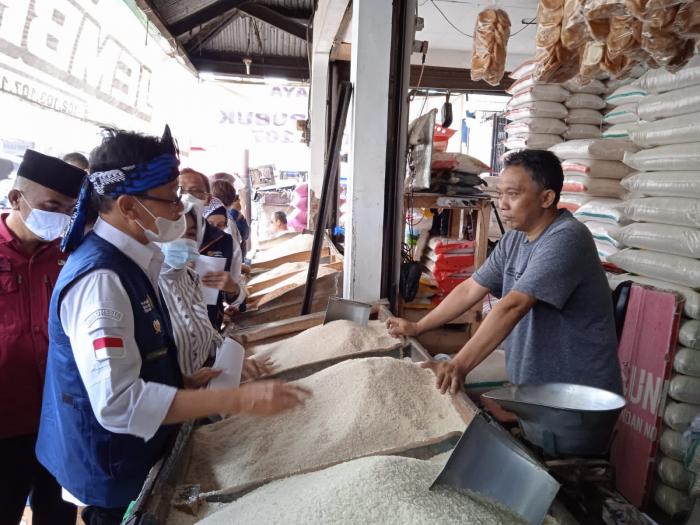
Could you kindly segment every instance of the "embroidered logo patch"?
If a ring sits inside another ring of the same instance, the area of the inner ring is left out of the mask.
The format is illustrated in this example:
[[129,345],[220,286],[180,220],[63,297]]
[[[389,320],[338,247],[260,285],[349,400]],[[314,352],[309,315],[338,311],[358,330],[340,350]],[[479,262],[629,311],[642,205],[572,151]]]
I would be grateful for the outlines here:
[[156,334],[160,334],[161,332],[161,324],[159,320],[154,320],[153,323],[153,327]]
[[106,308],[102,308],[95,311],[86,318],[86,323],[88,327],[92,325],[96,320],[102,319],[107,319],[112,320],[116,322],[121,322],[123,318],[123,314],[117,310]]
[[95,358],[99,361],[115,358],[123,358],[125,355],[125,351],[123,339],[119,337],[104,336],[97,339],[93,340],[93,347],[95,354]]
[[145,300],[141,302],[141,305],[145,313],[150,313],[153,309],[154,305],[152,299],[148,295]]

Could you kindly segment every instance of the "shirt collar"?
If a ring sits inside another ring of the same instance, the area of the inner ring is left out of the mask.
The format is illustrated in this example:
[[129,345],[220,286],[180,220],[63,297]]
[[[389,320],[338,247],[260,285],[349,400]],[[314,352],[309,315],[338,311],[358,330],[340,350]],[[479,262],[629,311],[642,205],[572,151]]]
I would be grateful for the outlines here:
[[99,217],[93,229],[94,233],[103,239],[109,242],[135,262],[146,274],[152,283],[157,283],[161,267],[163,263],[164,257],[161,251],[155,243],[149,243],[144,245],[132,237],[100,218]]

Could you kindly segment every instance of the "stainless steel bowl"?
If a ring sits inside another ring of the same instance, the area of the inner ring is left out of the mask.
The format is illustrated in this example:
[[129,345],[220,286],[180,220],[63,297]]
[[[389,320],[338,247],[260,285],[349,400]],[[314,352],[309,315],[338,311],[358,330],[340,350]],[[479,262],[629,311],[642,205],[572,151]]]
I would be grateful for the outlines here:
[[484,396],[495,401],[505,409],[518,415],[525,439],[543,449],[548,456],[602,456],[608,453],[613,431],[619,415],[627,402],[622,396],[605,390],[587,386],[562,383],[547,383],[539,385],[522,385],[506,387],[487,392]]

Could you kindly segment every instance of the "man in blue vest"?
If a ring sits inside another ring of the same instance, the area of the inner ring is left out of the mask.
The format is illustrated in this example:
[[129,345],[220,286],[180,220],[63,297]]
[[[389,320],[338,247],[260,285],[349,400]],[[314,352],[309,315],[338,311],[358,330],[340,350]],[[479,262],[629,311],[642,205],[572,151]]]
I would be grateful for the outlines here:
[[[62,486],[65,499],[86,507],[82,517],[87,525],[119,524],[129,503],[137,497],[150,468],[167,451],[178,429],[178,423],[215,414],[245,413],[267,415],[293,408],[309,393],[281,382],[258,382],[235,389],[216,390],[198,389],[217,373],[209,369],[184,379],[179,372],[169,315],[157,284],[163,256],[155,242],[168,242],[180,237],[186,229],[178,186],[177,151],[167,128],[163,139],[108,129],[102,144],[91,153],[90,164],[91,172],[81,190],[72,223],[61,247],[72,251],[53,291],[49,315],[49,353],[39,434],[36,451],[38,459]],[[92,210],[100,213],[92,232],[83,238],[86,216]]]

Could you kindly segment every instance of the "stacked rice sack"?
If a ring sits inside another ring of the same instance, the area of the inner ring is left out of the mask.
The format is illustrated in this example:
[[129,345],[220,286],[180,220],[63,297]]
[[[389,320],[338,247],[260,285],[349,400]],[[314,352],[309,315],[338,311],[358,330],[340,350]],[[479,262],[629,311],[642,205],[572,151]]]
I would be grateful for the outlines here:
[[664,418],[666,426],[662,433],[657,471],[660,481],[655,490],[655,502],[669,514],[680,514],[690,510],[692,497],[700,497],[700,484],[693,485],[693,474],[685,468],[681,435],[700,411],[700,287],[700,61],[697,57],[676,75],[660,70],[650,71],[627,88],[628,96],[636,98],[637,122],[630,125],[627,131],[629,138],[640,150],[625,152],[623,162],[635,171],[622,179],[622,187],[635,195],[617,208],[629,224],[611,233],[613,238],[626,248],[609,257],[610,262],[628,273],[611,279],[612,287],[627,279],[678,292],[686,299],[677,352],[673,364],[674,374],[669,385]]
[[620,183],[621,179],[630,173],[631,169],[621,162],[626,153],[637,151],[637,147],[629,141],[609,139],[575,139],[556,145],[549,149],[561,160],[564,173],[564,184],[559,206],[573,212],[574,216],[586,224],[592,233],[602,262],[608,262],[608,258],[620,249],[620,243],[612,237],[611,232],[624,223],[624,217],[618,209],[627,193]]

